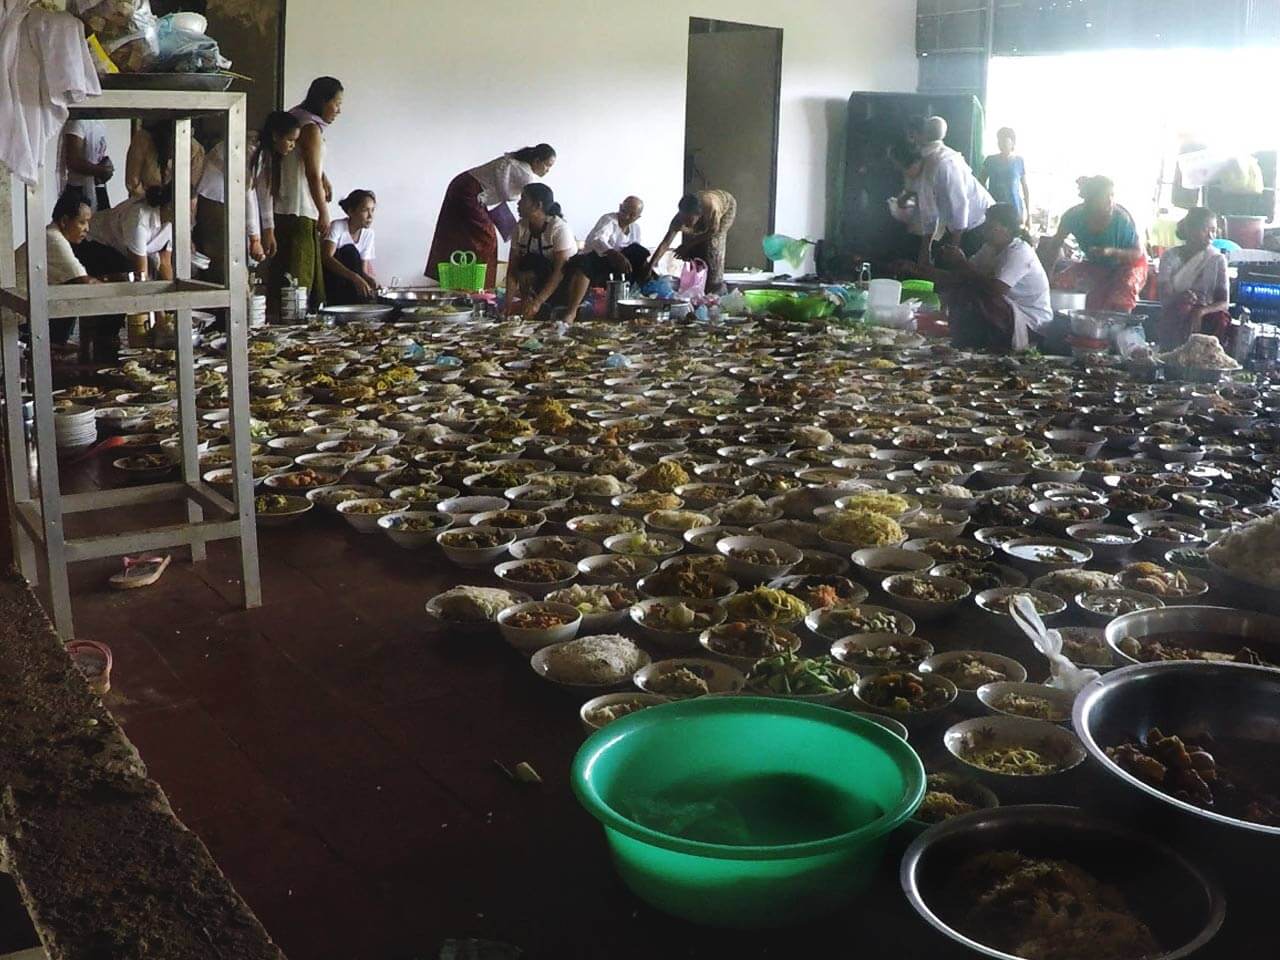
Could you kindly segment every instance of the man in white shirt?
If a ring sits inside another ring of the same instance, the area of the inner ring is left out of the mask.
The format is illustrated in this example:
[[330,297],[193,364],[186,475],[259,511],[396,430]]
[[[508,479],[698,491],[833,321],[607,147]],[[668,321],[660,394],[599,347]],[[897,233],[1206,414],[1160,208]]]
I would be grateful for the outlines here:
[[[919,195],[920,214],[925,221],[935,221],[939,229],[945,232],[944,243],[963,247],[970,252],[975,252],[982,236],[975,232],[985,221],[987,210],[996,202],[977,179],[961,154],[945,145],[943,141],[947,132],[947,123],[942,117],[930,117],[923,122],[921,132],[923,165]],[[928,265],[932,245],[928,238],[922,237],[919,263]]]
[[609,213],[601,217],[586,238],[584,252],[572,258],[566,265],[566,274],[569,280],[568,317],[575,317],[590,287],[602,285],[612,278],[627,280],[644,280],[648,272],[649,250],[642,245],[639,222],[644,210],[643,200],[630,195],[621,203],[617,212]]
[[[75,189],[62,193],[55,206],[50,224],[46,228],[46,283],[51,287],[66,284],[98,283],[78,258],[74,249],[86,239],[92,214],[88,201]],[[65,345],[75,322],[74,318],[57,318],[49,320],[50,338],[55,345]],[[17,284],[20,294],[26,296],[28,280],[27,244],[23,244],[16,252]]]
[[58,169],[60,195],[69,187],[78,188],[93,213],[110,208],[106,186],[114,174],[114,166],[107,153],[107,129],[104,120],[71,120],[64,126],[59,144]]

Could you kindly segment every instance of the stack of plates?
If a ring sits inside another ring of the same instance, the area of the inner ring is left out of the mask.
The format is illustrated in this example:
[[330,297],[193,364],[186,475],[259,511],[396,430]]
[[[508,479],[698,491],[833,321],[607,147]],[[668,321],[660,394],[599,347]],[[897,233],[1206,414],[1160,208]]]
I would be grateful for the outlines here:
[[249,327],[256,327],[264,325],[266,321],[266,314],[267,304],[265,295],[250,295],[248,305],[248,323]]
[[88,446],[97,441],[97,430],[94,408],[71,405],[55,413],[55,423],[56,445],[59,449],[70,449]]

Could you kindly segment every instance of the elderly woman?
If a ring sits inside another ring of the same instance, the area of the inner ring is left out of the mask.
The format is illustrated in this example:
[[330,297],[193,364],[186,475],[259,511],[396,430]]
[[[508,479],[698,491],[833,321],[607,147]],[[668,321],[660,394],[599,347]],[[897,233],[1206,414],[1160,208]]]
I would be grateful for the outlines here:
[[530,320],[536,317],[561,288],[566,263],[577,251],[577,242],[550,187],[541,183],[531,183],[524,188],[518,204],[519,221],[512,244],[507,277],[507,315],[521,314]]
[[704,190],[697,194],[686,195],[679,203],[677,213],[671,222],[664,238],[649,259],[648,268],[650,272],[673,245],[677,235],[681,235],[681,244],[675,251],[675,257],[685,261],[702,260],[708,267],[706,293],[719,293],[723,286],[727,236],[736,219],[736,199],[724,190]]
[[498,257],[498,237],[495,223],[505,218],[510,225],[509,203],[518,200],[526,186],[544,178],[558,159],[555,149],[544,143],[514,151],[459,174],[449,184],[442,205],[424,273],[429,278],[438,279],[438,265],[449,261],[455,251],[473,252],[479,261],[487,264],[486,287],[495,286]]
[[1160,260],[1158,282],[1159,294],[1163,309],[1158,328],[1160,349],[1166,351],[1178,348],[1194,333],[1209,333],[1221,338],[1229,325],[1229,287],[1227,258],[1214,246],[1217,230],[1217,215],[1206,207],[1191,209],[1177,227],[1177,234],[1183,244],[1164,253]]
[[1114,203],[1114,184],[1108,177],[1097,176],[1079,179],[1078,184],[1083,202],[1069,210],[1062,216],[1057,234],[1042,244],[1041,259],[1051,274],[1067,237],[1073,237],[1084,253],[1084,260],[1073,264],[1053,277],[1053,288],[1087,293],[1087,309],[1129,313],[1134,309],[1147,279],[1148,267],[1144,248],[1131,213]]
[[1009,204],[996,204],[986,211],[983,246],[972,258],[966,259],[958,246],[945,246],[939,254],[944,263],[939,267],[910,265],[907,269],[934,281],[947,310],[955,346],[999,350],[1023,350],[1031,346],[1034,335],[1053,320],[1048,278],[1023,227],[1020,210]]

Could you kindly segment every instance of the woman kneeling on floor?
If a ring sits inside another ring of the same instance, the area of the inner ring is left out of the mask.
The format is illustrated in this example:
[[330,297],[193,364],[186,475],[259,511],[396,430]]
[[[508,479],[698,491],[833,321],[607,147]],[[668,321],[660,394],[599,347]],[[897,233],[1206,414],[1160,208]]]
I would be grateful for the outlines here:
[[1158,328],[1160,349],[1167,352],[1183,345],[1193,333],[1206,333],[1222,338],[1230,325],[1228,264],[1226,256],[1212,244],[1217,234],[1217,215],[1207,208],[1198,207],[1190,210],[1176,228],[1183,245],[1166,251],[1160,259],[1158,285],[1163,309]]
[[343,305],[367,302],[377,294],[377,281],[374,275],[374,260],[375,254],[373,222],[377,198],[371,190],[356,189],[338,204],[348,216],[334,221],[322,244],[322,260],[324,268],[326,300],[329,305]]
[[941,267],[913,267],[913,271],[933,280],[947,311],[954,344],[958,347],[999,350],[1025,350],[1039,340],[1037,332],[1053,320],[1048,277],[1033,248],[1016,209],[1010,204],[996,204],[987,211],[984,246],[969,260],[956,246],[945,246],[939,256]]

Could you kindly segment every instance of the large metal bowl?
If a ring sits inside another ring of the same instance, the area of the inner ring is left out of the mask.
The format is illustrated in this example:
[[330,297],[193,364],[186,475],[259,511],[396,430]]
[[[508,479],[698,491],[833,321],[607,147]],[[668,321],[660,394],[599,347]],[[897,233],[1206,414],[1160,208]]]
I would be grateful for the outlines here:
[[1105,748],[1144,736],[1153,725],[1172,736],[1198,732],[1275,744],[1276,756],[1280,758],[1280,671],[1249,665],[1184,661],[1138,665],[1117,670],[1089,684],[1078,696],[1073,711],[1073,727],[1092,758],[1134,798],[1144,797],[1181,817],[1193,818],[1192,825],[1207,826],[1232,833],[1235,839],[1264,842],[1273,855],[1280,837],[1280,828],[1228,817],[1174,798],[1130,775],[1107,757]]
[[1108,340],[1112,328],[1133,322],[1129,314],[1107,311],[1073,310],[1065,312],[1069,321],[1071,334],[1077,337],[1095,340]]
[[981,955],[1006,960],[1021,959],[973,940],[958,929],[963,907],[949,902],[948,887],[957,870],[971,857],[992,851],[1016,850],[1028,856],[1060,859],[1075,863],[1105,883],[1117,886],[1136,915],[1145,921],[1167,951],[1147,960],[1175,960],[1193,955],[1216,935],[1225,917],[1225,900],[1217,884],[1189,861],[1159,842],[1073,807],[1030,805],[983,810],[948,820],[925,831],[909,846],[900,868],[900,881],[909,901],[924,920],[953,941]]
[[394,307],[383,304],[370,303],[372,304],[360,304],[329,306],[322,307],[319,314],[324,319],[328,319],[337,324],[343,324],[354,321],[365,321],[388,320],[395,311]]
[[1174,605],[1165,607],[1140,610],[1115,618],[1105,627],[1105,642],[1122,665],[1140,663],[1120,650],[1119,642],[1126,637],[1140,638],[1163,633],[1193,631],[1207,634],[1236,636],[1271,662],[1280,664],[1280,618],[1255,611],[1213,606]]

